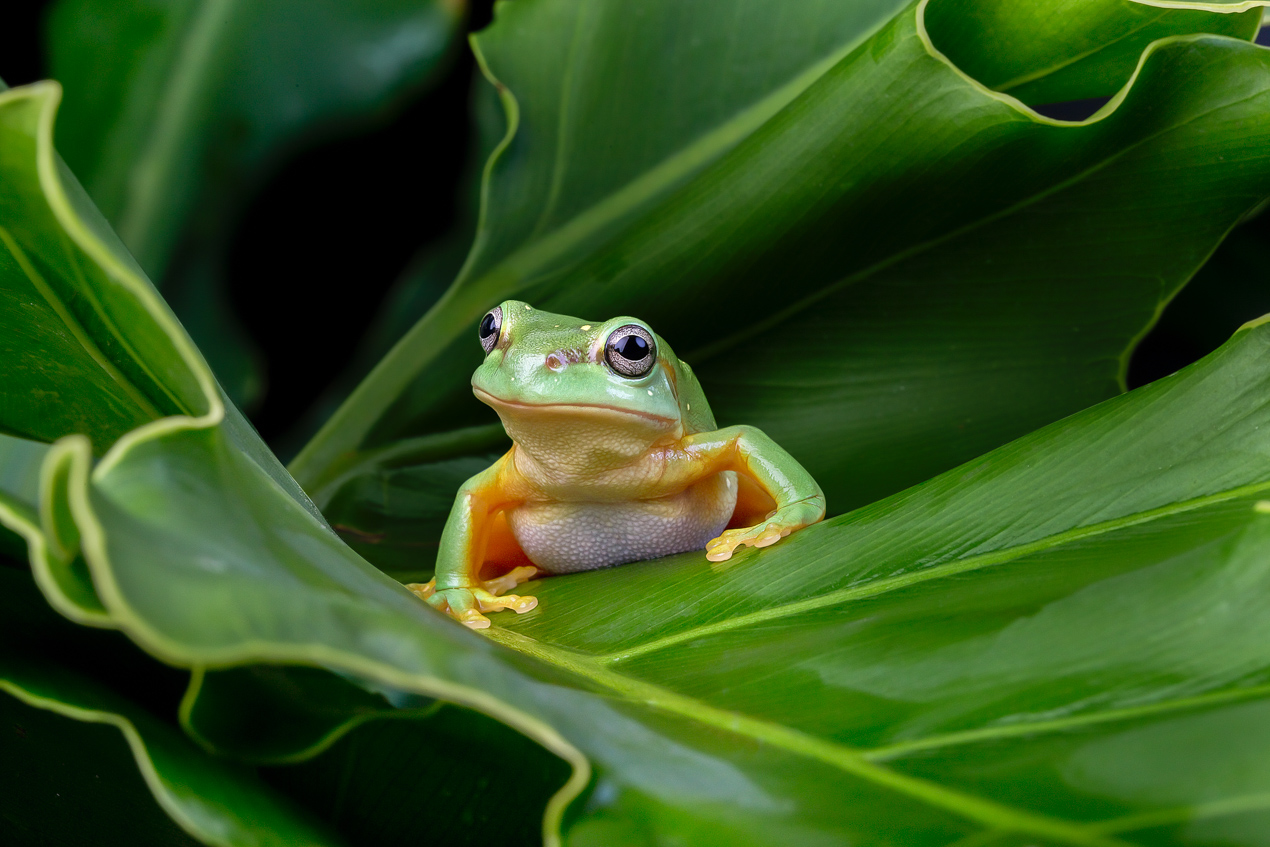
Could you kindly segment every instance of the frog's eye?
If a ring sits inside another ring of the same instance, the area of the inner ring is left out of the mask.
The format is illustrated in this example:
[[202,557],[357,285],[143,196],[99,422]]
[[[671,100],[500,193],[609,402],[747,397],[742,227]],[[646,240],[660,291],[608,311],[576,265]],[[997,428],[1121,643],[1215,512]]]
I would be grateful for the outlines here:
[[501,305],[486,313],[479,325],[478,333],[481,344],[486,353],[491,352],[498,342],[503,321]]
[[639,325],[625,325],[611,332],[606,343],[606,361],[611,368],[622,376],[634,378],[642,377],[651,371],[656,361],[656,347],[652,334]]

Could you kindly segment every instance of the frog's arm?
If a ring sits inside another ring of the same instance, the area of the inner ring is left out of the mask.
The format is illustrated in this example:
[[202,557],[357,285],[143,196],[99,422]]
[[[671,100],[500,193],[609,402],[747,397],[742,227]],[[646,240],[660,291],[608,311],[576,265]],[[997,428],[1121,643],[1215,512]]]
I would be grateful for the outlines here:
[[499,578],[483,582],[480,577],[490,531],[496,513],[520,502],[514,492],[517,475],[509,451],[494,464],[470,479],[461,486],[442,533],[435,578],[427,584],[413,584],[406,586],[439,610],[445,611],[471,628],[487,628],[491,622],[481,613],[509,608],[520,614],[538,605],[534,597],[499,594],[532,577],[536,569],[532,567],[518,568]]
[[731,470],[749,477],[772,498],[777,508],[764,519],[753,526],[727,530],[706,545],[707,558],[712,561],[725,561],[741,545],[768,546],[797,530],[815,523],[825,517],[826,501],[822,490],[811,476],[794,458],[758,428],[741,425],[687,436],[681,445],[687,454],[688,461],[678,465],[684,472],[700,478],[717,472]]

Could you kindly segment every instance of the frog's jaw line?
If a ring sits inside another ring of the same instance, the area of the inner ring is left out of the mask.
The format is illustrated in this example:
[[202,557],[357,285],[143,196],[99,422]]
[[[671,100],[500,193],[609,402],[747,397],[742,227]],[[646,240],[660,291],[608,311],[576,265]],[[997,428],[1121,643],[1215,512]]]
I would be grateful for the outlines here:
[[508,400],[496,396],[474,386],[473,393],[480,400],[496,410],[504,409],[514,414],[541,412],[567,412],[581,414],[615,415],[638,418],[660,425],[668,429],[674,427],[679,421],[668,417],[601,404],[557,403],[534,404]]

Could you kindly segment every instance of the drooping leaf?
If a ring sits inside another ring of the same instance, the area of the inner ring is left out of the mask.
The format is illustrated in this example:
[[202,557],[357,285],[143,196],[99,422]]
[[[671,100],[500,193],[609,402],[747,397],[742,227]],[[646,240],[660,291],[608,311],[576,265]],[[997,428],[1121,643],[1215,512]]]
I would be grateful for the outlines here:
[[1144,49],[1156,39],[1192,32],[1206,32],[1251,40],[1259,29],[1262,10],[1259,4],[1234,15],[1200,8],[1200,4],[1148,4],[1140,2],[1107,3],[1100,0],[1074,0],[1060,4],[1018,4],[1003,0],[968,0],[964,2],[935,2],[928,7],[927,24],[933,41],[960,68],[984,84],[1034,105],[1113,95],[1131,75]]
[[[186,698],[182,724],[210,751],[268,765],[259,771],[264,780],[345,836],[350,844],[401,845],[427,843],[519,846],[540,840],[542,810],[568,777],[569,766],[502,724],[471,711],[422,697],[370,692],[346,678],[315,668],[288,666],[251,666],[197,674]],[[509,767],[494,767],[474,750],[496,750]]]
[[207,749],[218,754],[251,761],[276,764],[303,761],[324,750],[355,727],[376,718],[393,717],[419,720],[437,709],[437,702],[424,702],[407,709],[396,709],[381,695],[366,690],[322,669],[299,666],[256,665],[214,671],[196,670],[182,707],[182,722],[188,733]]
[[[409,501],[410,489],[384,489],[385,480],[410,478],[391,447],[439,431],[495,422],[467,386],[482,351],[471,336],[482,312],[509,295],[588,320],[630,313],[650,321],[696,370],[721,424],[746,423],[763,428],[817,476],[835,513],[873,501],[1121,390],[1129,350],[1166,303],[1240,217],[1270,193],[1266,160],[1257,153],[1265,129],[1261,49],[1232,40],[1212,38],[1160,47],[1103,113],[1079,125],[1051,121],[969,79],[931,46],[921,25],[926,4],[694,4],[691,11],[547,0],[508,7],[474,43],[509,104],[509,139],[489,163],[481,228],[464,274],[447,295],[381,363],[290,466],[334,523],[377,541],[363,552],[391,568],[422,542],[372,518],[384,500]],[[1040,60],[1020,47],[960,32],[962,51],[999,51],[1003,61]],[[1104,18],[1132,28],[1137,7],[1119,3],[1086,3]],[[1061,39],[1048,47],[1047,61],[1085,48]],[[1036,10],[1010,3],[1000,11],[1033,22]],[[1159,26],[1227,18],[1186,13]],[[724,7],[730,30],[715,27]]]
[[383,116],[431,79],[461,29],[466,0],[283,0],[265,3],[126,1],[103,6],[88,0],[59,0],[49,17],[47,38],[51,73],[67,90],[58,131],[58,148],[141,265],[162,287],[232,396],[241,401],[255,396],[262,386],[251,346],[224,297],[224,258],[233,225],[247,196],[283,155],[313,140]]

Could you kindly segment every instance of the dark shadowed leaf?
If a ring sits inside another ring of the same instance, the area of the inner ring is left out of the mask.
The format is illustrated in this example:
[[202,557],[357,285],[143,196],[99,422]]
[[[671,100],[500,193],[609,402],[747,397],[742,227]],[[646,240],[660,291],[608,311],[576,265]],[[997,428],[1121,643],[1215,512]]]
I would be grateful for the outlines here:
[[[210,757],[156,713],[165,704],[173,710],[183,684],[183,675],[150,660],[117,635],[77,627],[60,618],[39,599],[28,575],[7,569],[0,572],[0,692],[4,692],[5,708],[17,716],[7,697],[83,722],[107,725],[122,735],[122,740],[68,728],[68,736],[90,739],[91,746],[64,765],[61,779],[71,790],[64,804],[55,790],[51,796],[40,788],[50,786],[49,763],[19,749],[15,760],[6,759],[5,777],[13,779],[19,776],[8,764],[24,765],[46,773],[41,785],[10,786],[4,793],[9,802],[24,795],[39,807],[18,810],[26,821],[52,820],[47,826],[76,836],[72,844],[91,837],[91,825],[113,817],[117,824],[137,815],[137,826],[160,833],[171,830],[155,821],[150,797],[137,795],[140,781],[132,774],[124,774],[125,783],[85,790],[83,783],[95,779],[89,770],[95,756],[119,771],[121,742],[125,740],[145,785],[159,804],[186,832],[206,844],[251,847],[258,845],[338,844],[323,827],[271,791],[251,770]],[[95,819],[65,820],[66,807],[75,801],[95,810]],[[40,739],[30,739],[45,756],[65,747]],[[38,720],[39,731],[54,732],[49,720]],[[33,835],[50,838],[54,832],[41,826]],[[115,809],[101,804],[107,798],[126,804]],[[131,843],[138,843],[142,829],[128,831]],[[126,833],[106,832],[103,839],[121,838]],[[135,691],[144,692],[145,700],[136,700]]]
[[245,199],[280,158],[297,147],[385,116],[429,80],[461,30],[466,0],[275,0],[265,3],[124,0],[104,6],[91,0],[59,0],[48,19],[47,38],[51,75],[63,84],[67,95],[58,129],[57,146],[100,209],[147,272],[160,284],[234,399],[250,400],[262,387],[247,337],[231,312],[223,291],[225,251]]

